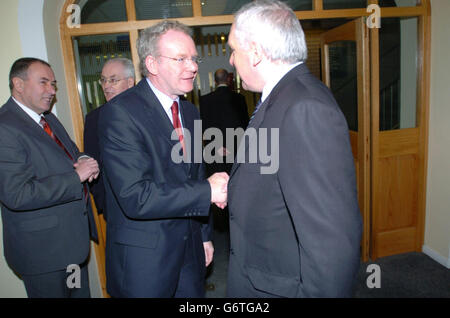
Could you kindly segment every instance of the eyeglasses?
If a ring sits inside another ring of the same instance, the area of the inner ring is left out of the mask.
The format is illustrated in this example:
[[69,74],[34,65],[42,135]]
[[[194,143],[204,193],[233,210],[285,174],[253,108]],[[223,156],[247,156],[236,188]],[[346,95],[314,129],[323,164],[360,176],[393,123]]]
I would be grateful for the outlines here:
[[100,85],[106,85],[104,84],[108,83],[114,86],[115,85],[122,80],[126,79],[124,78],[120,79],[112,78],[106,79],[108,78],[100,78],[102,79],[98,79],[100,80],[98,81]]
[[160,55],[158,56],[166,58],[176,61],[180,65],[185,63],[188,61],[190,61],[196,64],[200,64],[203,61],[202,58],[198,57],[199,56],[194,56],[190,58],[184,57],[176,58]]

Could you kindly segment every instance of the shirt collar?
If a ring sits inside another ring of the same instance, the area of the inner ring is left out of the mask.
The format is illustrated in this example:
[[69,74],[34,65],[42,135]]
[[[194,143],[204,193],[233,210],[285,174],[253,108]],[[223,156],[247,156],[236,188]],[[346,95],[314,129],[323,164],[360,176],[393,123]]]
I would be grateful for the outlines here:
[[304,62],[297,62],[297,63],[286,65],[282,67],[278,67],[275,72],[271,74],[271,76],[269,80],[265,85],[262,92],[261,101],[262,103],[268,97],[273,89],[284,76],[291,70],[297,66],[303,63]]
[[[178,98],[174,100],[170,97],[163,93],[154,86],[149,79],[150,78],[146,78],[147,82],[154,93],[166,112],[167,113],[171,113],[171,111],[170,109],[174,101],[178,101],[177,102],[179,106],[180,105],[179,101],[179,98],[177,97]],[[180,106],[179,107],[180,110]]]
[[19,102],[19,101],[12,96],[11,96],[14,101],[23,111],[31,117],[34,121],[40,125],[40,120],[43,115],[40,115],[28,107]]

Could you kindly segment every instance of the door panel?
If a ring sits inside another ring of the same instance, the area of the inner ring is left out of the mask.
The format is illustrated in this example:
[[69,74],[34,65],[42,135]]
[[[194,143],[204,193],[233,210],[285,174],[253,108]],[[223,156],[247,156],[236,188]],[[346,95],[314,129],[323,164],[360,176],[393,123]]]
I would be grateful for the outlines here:
[[322,62],[322,78],[326,85],[331,89],[347,120],[350,132],[350,140],[355,163],[359,205],[363,220],[363,235],[361,245],[361,252],[363,261],[367,261],[369,256],[370,232],[370,90],[370,86],[368,38],[368,32],[363,19],[359,18],[325,32],[321,36]]
[[[425,180],[424,171],[424,151],[421,141],[424,128],[416,118],[422,118],[419,111],[420,91],[415,87],[419,77],[419,66],[416,61],[418,56],[417,45],[423,35],[418,33],[420,22],[415,17],[402,19],[398,18],[382,18],[381,29],[371,29],[371,57],[374,62],[371,69],[372,83],[372,146],[372,199],[371,258],[375,259],[381,257],[414,251],[421,251],[423,242],[424,197],[423,190]],[[390,103],[386,103],[386,90],[391,91],[387,99]]]

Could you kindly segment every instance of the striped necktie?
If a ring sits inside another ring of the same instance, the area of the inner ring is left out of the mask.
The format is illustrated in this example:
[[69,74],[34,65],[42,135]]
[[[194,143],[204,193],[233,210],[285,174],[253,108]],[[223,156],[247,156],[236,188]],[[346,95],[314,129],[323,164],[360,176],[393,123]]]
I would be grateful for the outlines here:
[[62,148],[70,159],[73,161],[73,158],[62,143],[53,132],[51,128],[46,120],[44,116],[41,116],[40,123],[42,126],[45,132]]
[[252,120],[256,114],[258,110],[262,103],[261,100],[261,98],[256,105],[255,108],[255,109],[251,117],[249,122],[253,121]]

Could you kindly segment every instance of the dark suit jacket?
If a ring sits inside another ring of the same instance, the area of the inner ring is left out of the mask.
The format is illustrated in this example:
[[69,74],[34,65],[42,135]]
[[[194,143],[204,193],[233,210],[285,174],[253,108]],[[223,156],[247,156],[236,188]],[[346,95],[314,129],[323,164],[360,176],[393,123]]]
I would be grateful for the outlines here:
[[[209,213],[211,194],[209,183],[204,178],[204,174],[200,163],[174,163],[171,157],[172,148],[177,144],[178,140],[171,140],[173,126],[145,79],[138,84],[113,99],[102,108],[99,124],[100,151],[103,164],[106,195],[106,208],[108,212],[106,254],[107,291],[114,297],[172,297],[179,278],[180,269],[185,255],[196,255],[195,263],[200,276],[205,274],[205,256],[202,242],[211,241],[211,227]],[[194,134],[194,121],[200,118],[194,104],[180,100],[181,114],[184,128]],[[187,241],[193,242],[193,249],[188,247]]]
[[[202,125],[203,131],[209,128],[214,127],[220,129],[224,138],[223,141],[223,145],[225,148],[227,143],[226,136],[226,128],[231,128],[235,129],[239,127],[243,128],[245,130],[249,121],[249,117],[247,107],[244,96],[233,91],[225,86],[220,86],[215,91],[200,97],[200,114],[202,121]],[[208,175],[215,173],[213,172],[225,171],[229,173],[231,169],[231,165],[219,164],[213,163],[212,165],[208,165]],[[236,153],[238,140],[234,140],[235,149],[227,149],[235,155]]]
[[[89,252],[89,222],[92,222],[92,236],[96,238],[97,234],[91,211],[78,175],[73,168],[73,163],[57,143],[10,98],[0,110],[0,197],[3,227],[4,254],[9,266],[19,274],[40,274],[64,269],[71,264],[80,264],[86,260]],[[77,147],[71,140],[64,128],[52,113],[47,113],[45,117],[53,131],[74,159],[81,155]]]
[[98,178],[89,183],[89,187],[92,194],[94,198],[96,207],[99,214],[104,213],[106,219],[106,214],[104,210],[105,204],[105,193],[103,180],[102,173],[102,166],[100,158],[99,140],[97,130],[100,111],[103,106],[98,107],[87,114],[85,118],[84,137],[84,149],[85,153],[92,157],[96,159],[99,165],[100,169],[100,173]]
[[[268,295],[290,297],[342,297],[351,295],[360,260],[361,218],[358,206],[354,164],[349,139],[348,127],[345,119],[328,88],[311,74],[305,64],[301,64],[286,74],[275,87],[261,106],[247,129],[255,129],[259,132],[265,127],[268,131],[268,149],[274,152],[279,145],[279,168],[275,174],[261,174],[260,169],[263,165],[259,156],[258,163],[234,163],[228,188],[230,217],[231,250],[229,274],[229,296],[242,295],[244,282],[251,292],[243,297],[251,297],[262,291]],[[275,132],[272,128],[279,129],[279,143],[270,141]],[[242,143],[242,149],[248,155],[249,147]]]

